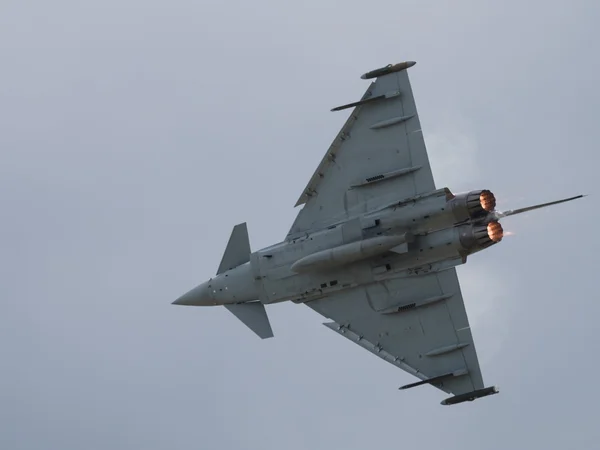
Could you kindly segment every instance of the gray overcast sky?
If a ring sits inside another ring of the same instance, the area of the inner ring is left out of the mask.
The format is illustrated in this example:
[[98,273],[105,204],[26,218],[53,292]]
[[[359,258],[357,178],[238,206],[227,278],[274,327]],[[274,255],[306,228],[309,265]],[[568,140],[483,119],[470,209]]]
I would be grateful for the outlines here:
[[[96,2],[3,0],[0,6],[0,355],[0,448],[5,449],[352,449],[404,447],[460,449],[592,449],[598,446],[599,299],[598,294],[598,145],[600,4],[596,1],[362,1],[306,0],[293,4],[277,1],[105,0]],[[294,203],[348,114],[329,111],[330,107],[358,99],[368,84],[359,75],[390,62],[417,60],[410,74],[437,184],[458,191],[479,188],[493,189],[505,209],[582,193],[594,194],[584,200],[507,220],[505,227],[516,234],[458,269],[486,384],[500,385],[500,395],[451,408],[438,405],[446,395],[428,386],[400,393],[396,388],[413,378],[322,327],[323,318],[302,305],[285,304],[268,307],[276,337],[262,342],[225,310],[170,306],[175,297],[214,274],[233,225],[247,220],[254,250],[283,239],[295,216]]]

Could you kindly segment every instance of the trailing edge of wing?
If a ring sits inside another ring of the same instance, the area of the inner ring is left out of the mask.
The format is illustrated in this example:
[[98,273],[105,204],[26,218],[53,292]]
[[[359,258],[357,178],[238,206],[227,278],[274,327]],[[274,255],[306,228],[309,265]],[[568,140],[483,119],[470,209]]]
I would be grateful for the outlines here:
[[264,305],[258,301],[256,302],[223,305],[263,340],[274,336],[272,330]]
[[239,266],[250,261],[250,253],[251,253],[247,228],[247,224],[245,222],[235,226],[233,229],[225,251],[218,269],[217,271],[217,275],[228,270]]

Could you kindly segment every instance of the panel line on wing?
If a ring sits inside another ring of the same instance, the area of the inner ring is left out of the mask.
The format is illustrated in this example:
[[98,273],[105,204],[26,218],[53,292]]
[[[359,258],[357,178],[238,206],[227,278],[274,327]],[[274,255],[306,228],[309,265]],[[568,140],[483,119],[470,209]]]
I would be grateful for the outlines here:
[[423,166],[414,166],[375,175],[365,179],[358,181],[349,187],[354,188],[361,187],[371,185],[378,182],[402,176],[407,175],[420,169]]
[[446,346],[436,348],[429,351],[425,353],[425,356],[431,357],[443,355],[463,348],[471,344],[467,343],[456,343],[458,344],[453,344]]
[[389,127],[395,125],[400,124],[414,117],[415,116],[413,113],[412,115],[404,116],[399,116],[388,119],[381,121],[378,122],[370,126],[370,129],[380,129]]
[[416,300],[405,301],[386,308],[378,311],[383,314],[393,314],[398,313],[412,309],[421,307],[433,304],[450,298],[455,294],[446,294],[437,296]]

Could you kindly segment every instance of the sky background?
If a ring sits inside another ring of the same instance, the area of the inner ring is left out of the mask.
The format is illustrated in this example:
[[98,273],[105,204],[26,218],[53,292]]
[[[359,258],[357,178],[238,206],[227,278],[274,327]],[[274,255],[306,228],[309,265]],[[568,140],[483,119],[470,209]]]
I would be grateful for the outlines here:
[[[306,0],[292,4],[278,1],[106,0],[99,2],[2,0],[0,12],[0,449],[321,449],[410,448],[433,449],[592,449],[598,446],[599,357],[598,234],[598,112],[600,108],[600,4],[596,1],[360,1]],[[583,200],[505,220],[504,227],[516,234],[472,258],[458,270],[486,385],[499,385],[501,394],[453,407],[439,406],[446,394],[428,386],[400,393],[398,387],[414,379],[322,326],[323,318],[303,305],[283,304],[267,307],[276,338],[262,341],[224,309],[171,306],[178,296],[215,273],[233,225],[247,220],[252,248],[259,249],[284,238],[297,212],[293,205],[348,114],[328,111],[334,106],[359,99],[369,84],[358,77],[368,70],[404,60],[418,61],[409,72],[436,182],[457,192],[488,187],[498,196],[500,208],[513,208],[583,193],[592,194]]]

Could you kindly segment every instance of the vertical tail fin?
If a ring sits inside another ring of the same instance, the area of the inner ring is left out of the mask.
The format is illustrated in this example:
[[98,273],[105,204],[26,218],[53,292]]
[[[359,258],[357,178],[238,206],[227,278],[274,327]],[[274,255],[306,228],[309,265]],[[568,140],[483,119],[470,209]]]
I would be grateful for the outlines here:
[[239,266],[249,261],[251,252],[247,228],[247,224],[245,222],[235,226],[233,229],[225,251],[222,258],[221,262],[217,271],[217,275],[228,270]]

